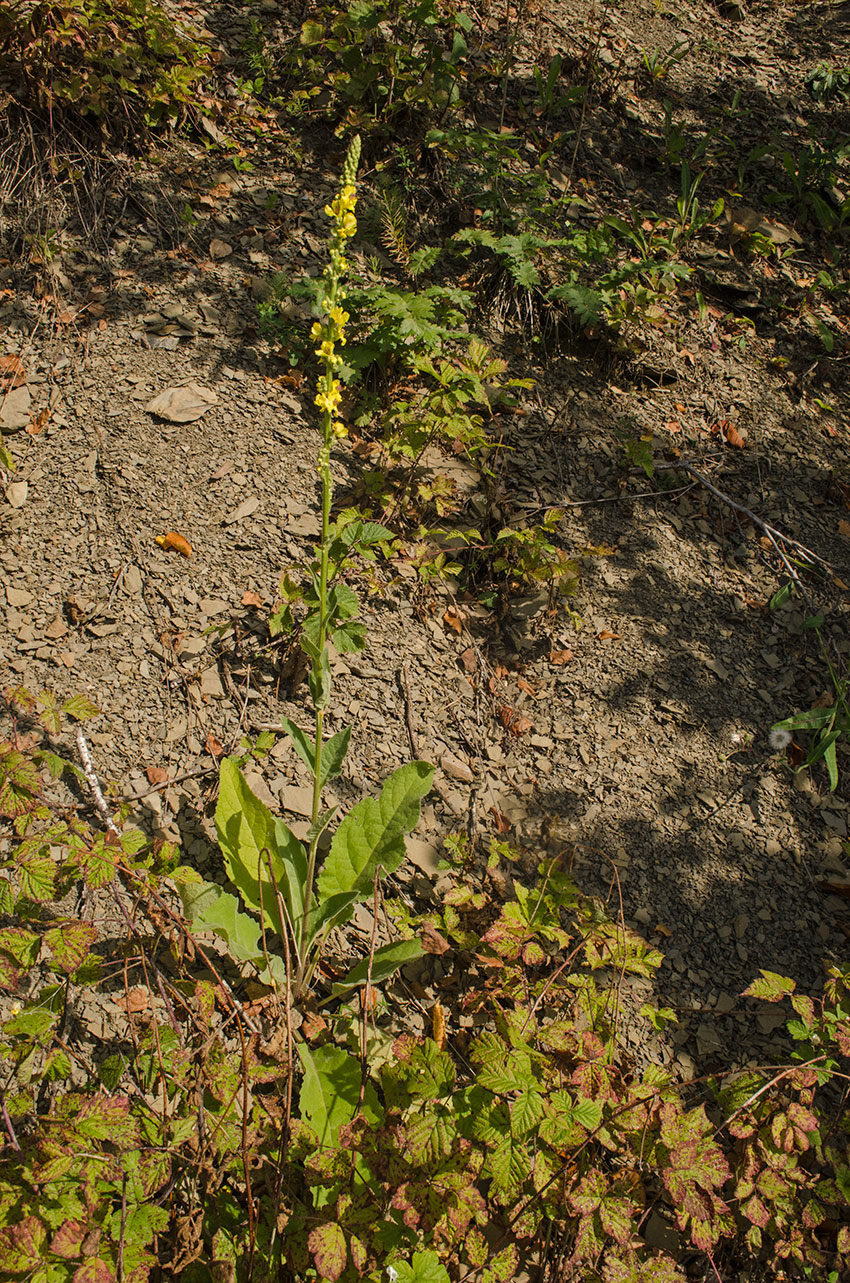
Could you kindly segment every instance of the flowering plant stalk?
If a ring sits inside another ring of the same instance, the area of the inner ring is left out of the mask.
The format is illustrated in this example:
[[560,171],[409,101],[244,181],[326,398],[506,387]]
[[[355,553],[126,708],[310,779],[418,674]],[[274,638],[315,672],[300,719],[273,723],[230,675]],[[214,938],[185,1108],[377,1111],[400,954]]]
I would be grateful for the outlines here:
[[[348,315],[344,309],[345,244],[356,234],[356,172],[360,149],[359,137],[348,150],[338,194],[324,210],[332,221],[328,262],[318,300],[319,316],[310,331],[321,366],[314,403],[321,412],[321,438],[317,460],[322,512],[320,540],[303,590],[286,575],[282,587],[287,603],[300,599],[308,610],[301,626],[301,645],[310,661],[309,687],[314,713],[314,738],[285,717],[281,722],[312,776],[311,824],[304,842],[250,790],[235,758],[222,763],[216,825],[225,866],[238,899],[216,884],[184,881],[181,888],[185,911],[196,929],[211,929],[226,938],[232,956],[255,963],[265,981],[293,983],[296,996],[310,985],[329,933],[352,918],[355,904],[372,896],[376,879],[395,870],[405,857],[405,836],[417,823],[421,801],[430,789],[434,769],[425,762],[409,762],[389,775],[378,798],[364,797],[337,825],[321,868],[317,870],[321,837],[336,818],[336,809],[322,809],[323,786],[342,771],[352,729],[346,726],[325,739],[325,720],[331,697],[330,646],[340,653],[362,650],[367,639],[356,594],[343,577],[353,555],[390,537],[390,532],[376,523],[342,517],[332,522],[331,448],[347,431],[340,416],[341,390],[338,375]],[[374,950],[369,964],[359,963],[333,990],[339,995],[371,979],[376,983],[422,952],[418,940],[401,940]],[[268,950],[275,935],[283,942],[285,959]],[[295,627],[287,604],[281,618]],[[259,941],[257,917],[263,930]]]

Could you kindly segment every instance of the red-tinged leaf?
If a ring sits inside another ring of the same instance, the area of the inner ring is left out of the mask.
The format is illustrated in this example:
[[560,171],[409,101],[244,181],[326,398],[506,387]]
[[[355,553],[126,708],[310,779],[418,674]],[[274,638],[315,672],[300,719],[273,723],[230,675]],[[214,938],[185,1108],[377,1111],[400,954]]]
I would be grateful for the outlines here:
[[152,786],[164,785],[169,779],[168,771],[164,768],[159,766],[153,766],[145,769],[145,774],[149,784]]
[[78,970],[88,955],[97,938],[97,929],[90,923],[75,921],[67,921],[47,931],[44,937],[44,943],[52,953],[51,964],[70,975]]
[[517,679],[517,685],[520,690],[533,697],[536,697],[537,691],[530,683],[520,676]]
[[18,356],[13,354],[0,356],[0,391],[9,391],[27,382],[27,372],[22,362]]
[[599,640],[617,640],[621,639],[621,635],[609,630],[603,630],[596,635]]
[[669,420],[663,425],[666,430],[672,434],[678,434],[682,432],[682,427],[680,422],[676,420]]
[[332,1283],[336,1283],[345,1268],[347,1259],[347,1249],[345,1236],[341,1227],[335,1223],[325,1223],[314,1228],[309,1235],[308,1246],[320,1275]]
[[136,1137],[137,1129],[134,1119],[130,1116],[127,1096],[108,1096],[100,1094],[84,1099],[75,1120],[75,1126],[80,1135],[93,1139],[110,1140],[116,1143],[132,1141]]
[[761,968],[761,979],[756,979],[742,992],[741,996],[753,997],[771,1002],[779,1002],[794,992],[797,984],[792,980]]
[[80,1256],[82,1243],[87,1231],[83,1223],[77,1220],[68,1220],[56,1231],[50,1244],[50,1251],[55,1254],[66,1259],[73,1259]]
[[41,944],[41,939],[39,935],[17,926],[11,926],[0,929],[0,952],[9,955],[20,966],[28,969],[34,965],[39,955]]
[[74,1273],[72,1283],[115,1283],[115,1275],[112,1269],[102,1260],[96,1257],[92,1257],[85,1261]]
[[224,754],[224,746],[211,731],[208,734],[205,745],[206,752],[210,754],[216,760]]
[[570,649],[551,651],[549,658],[549,663],[554,666],[558,666],[563,665],[573,659],[574,653]]
[[18,1224],[0,1233],[0,1271],[8,1275],[28,1274],[33,1271],[43,1262],[46,1234],[45,1226],[35,1217],[29,1216]]

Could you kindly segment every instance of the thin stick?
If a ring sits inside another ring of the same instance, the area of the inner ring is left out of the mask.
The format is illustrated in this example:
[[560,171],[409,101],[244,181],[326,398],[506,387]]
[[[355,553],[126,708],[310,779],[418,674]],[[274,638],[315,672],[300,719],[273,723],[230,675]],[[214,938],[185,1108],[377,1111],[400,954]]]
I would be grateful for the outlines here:
[[116,837],[120,837],[119,831],[111,817],[109,808],[104,796],[92,763],[87,742],[81,726],[77,725],[75,729],[76,742],[84,773],[94,801],[108,831]]
[[411,751],[414,758],[418,760],[418,747],[412,719],[412,702],[410,688],[408,663],[405,659],[399,672],[399,683],[401,687],[404,701],[406,725]]
[[[776,539],[795,548],[805,556],[834,573],[833,566],[796,539],[783,533],[759,517],[750,509],[734,500],[730,496],[713,485],[708,479],[689,464],[680,462],[676,464],[656,464],[656,470],[677,470],[686,472],[722,502],[737,512],[745,516],[766,534],[776,546]],[[792,575],[794,574],[783,555],[783,560]]]

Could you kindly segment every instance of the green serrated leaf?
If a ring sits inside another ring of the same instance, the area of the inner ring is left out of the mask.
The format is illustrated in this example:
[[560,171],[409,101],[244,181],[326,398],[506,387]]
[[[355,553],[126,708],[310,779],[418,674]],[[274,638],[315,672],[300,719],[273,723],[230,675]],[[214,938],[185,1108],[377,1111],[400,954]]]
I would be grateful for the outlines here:
[[405,852],[404,836],[417,824],[421,800],[430,791],[434,769],[425,762],[411,762],[401,767],[388,778],[378,799],[366,798],[356,805],[343,820],[337,830],[317,883],[320,899],[327,900],[336,895],[355,893],[364,898],[370,894],[375,871],[379,866],[385,875],[394,872],[403,860]]
[[101,710],[91,701],[83,695],[73,695],[61,707],[61,711],[68,716],[78,721],[85,721],[100,714]]

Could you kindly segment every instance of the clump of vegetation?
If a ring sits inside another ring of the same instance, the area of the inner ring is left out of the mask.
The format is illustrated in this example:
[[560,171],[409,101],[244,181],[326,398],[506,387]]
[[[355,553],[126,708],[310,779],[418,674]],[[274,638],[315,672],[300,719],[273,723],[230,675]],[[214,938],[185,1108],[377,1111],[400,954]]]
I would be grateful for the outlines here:
[[9,89],[16,104],[56,121],[92,117],[108,132],[132,138],[142,125],[153,128],[177,124],[197,107],[200,86],[212,67],[203,46],[186,32],[156,0],[40,0],[36,5],[0,4],[0,80]]

